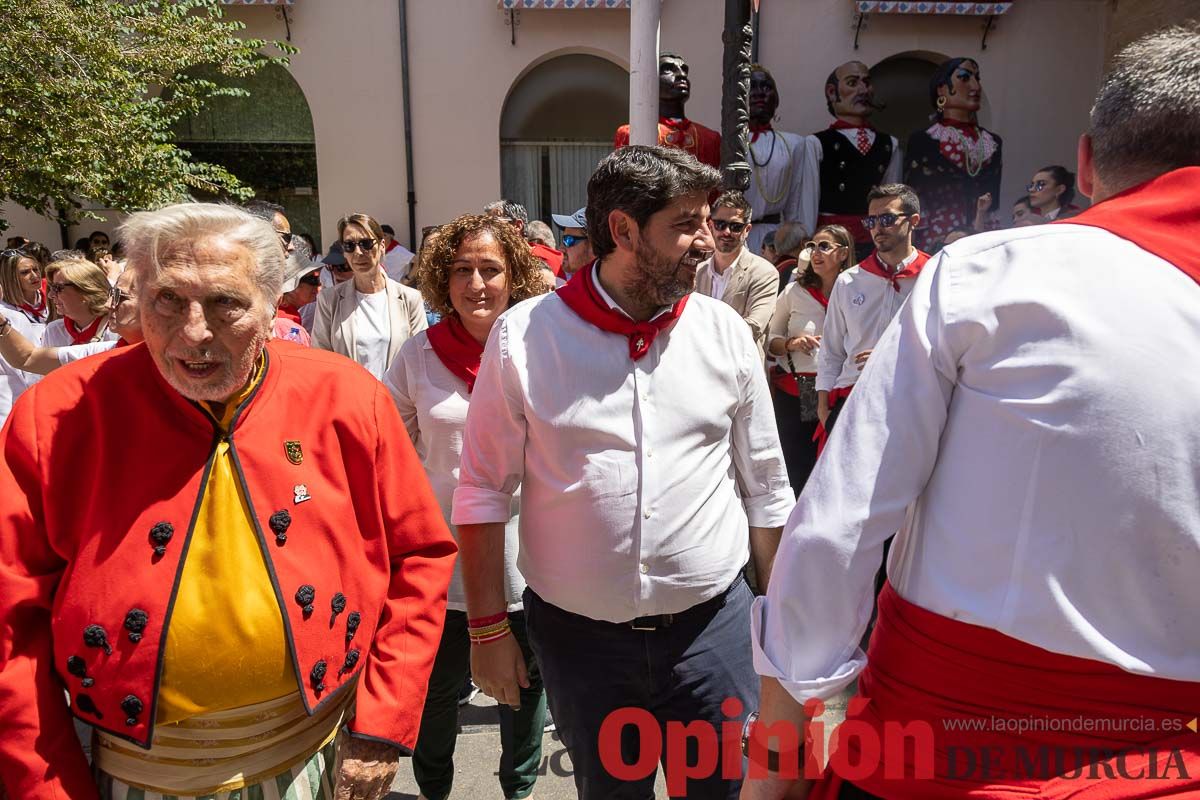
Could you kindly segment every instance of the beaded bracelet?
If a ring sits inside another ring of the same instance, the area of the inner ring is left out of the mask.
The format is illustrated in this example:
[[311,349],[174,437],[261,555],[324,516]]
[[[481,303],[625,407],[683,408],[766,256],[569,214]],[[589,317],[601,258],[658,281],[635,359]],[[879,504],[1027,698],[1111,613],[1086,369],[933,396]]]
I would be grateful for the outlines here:
[[468,634],[471,644],[482,644],[500,640],[511,633],[511,627],[506,614],[500,616],[500,620],[488,625],[472,626],[470,622],[483,622],[490,618],[469,621]]

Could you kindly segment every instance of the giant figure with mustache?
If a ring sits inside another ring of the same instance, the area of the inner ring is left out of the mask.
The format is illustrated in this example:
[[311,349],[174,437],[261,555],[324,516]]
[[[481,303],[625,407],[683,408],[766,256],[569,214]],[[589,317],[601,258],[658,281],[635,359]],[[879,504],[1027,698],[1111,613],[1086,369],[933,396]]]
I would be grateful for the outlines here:
[[971,228],[975,217],[978,198],[990,192],[993,211],[999,196],[1002,166],[1001,138],[978,124],[976,117],[981,104],[980,66],[971,58],[953,58],[941,64],[930,80],[930,99],[935,108],[934,123],[928,128],[910,135],[906,149],[904,181],[917,192],[924,210],[925,224],[914,233],[919,249],[930,251],[949,233],[958,228]]
[[829,127],[809,137],[819,165],[820,191],[818,226],[837,224],[847,228],[855,239],[857,261],[865,258],[873,248],[871,236],[860,221],[867,211],[867,194],[874,185],[899,183],[902,165],[899,144],[895,137],[877,131],[870,123],[869,117],[877,107],[869,68],[861,62],[851,61],[836,68],[826,80],[824,92],[829,112],[836,118]]
[[747,242],[748,247],[754,254],[761,254],[763,240],[768,233],[777,229],[780,223],[792,221],[801,223],[809,233],[815,230],[819,192],[818,166],[813,138],[793,133],[777,131],[772,126],[779,103],[779,96],[775,80],[769,70],[755,63],[751,67],[749,97],[750,140],[748,158],[752,172],[751,182],[744,195],[752,207],[753,224]]

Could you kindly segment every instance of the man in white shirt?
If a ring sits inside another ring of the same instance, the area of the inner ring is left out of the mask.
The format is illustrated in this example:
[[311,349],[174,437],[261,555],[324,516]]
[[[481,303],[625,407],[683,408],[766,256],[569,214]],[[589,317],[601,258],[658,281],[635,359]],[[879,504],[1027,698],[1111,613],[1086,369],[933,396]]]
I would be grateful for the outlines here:
[[594,260],[594,256],[587,235],[586,206],[569,215],[552,214],[552,219],[562,230],[562,241],[564,258],[562,265],[562,282],[570,279],[577,271]]
[[[767,726],[783,732],[804,722],[803,702],[829,698],[858,679],[860,700],[852,700],[845,725],[856,732],[830,756],[831,770],[810,788],[779,775],[746,781],[743,798],[872,798],[1185,798],[1200,792],[1200,750],[1194,730],[1200,709],[1200,581],[1200,372],[1179,366],[1200,363],[1200,152],[1200,30],[1194,26],[1151,34],[1116,55],[1079,146],[1079,187],[1096,205],[1067,222],[978,235],[947,247],[916,282],[907,303],[880,341],[787,526],[769,591],[753,612],[755,667],[763,677],[759,724],[749,726],[751,761],[786,763],[762,751]],[[871,581],[885,538],[899,527],[868,655],[857,648],[875,598]]]
[[733,308],[749,326],[756,345],[765,360],[765,340],[778,293],[779,272],[771,263],[750,251],[746,244],[753,228],[751,205],[740,191],[732,190],[724,193],[712,203],[710,225],[715,243],[713,257],[701,265],[696,281],[696,291],[721,301]]
[[920,201],[910,188],[902,184],[887,184],[872,188],[868,195],[868,216],[861,222],[870,233],[876,249],[861,262],[840,275],[830,296],[823,329],[816,382],[819,421],[824,435],[832,429],[842,405],[863,369],[877,341],[909,295],[918,275],[930,256],[912,247],[913,233],[920,220]]
[[[503,529],[518,485],[522,493],[519,566],[529,585],[524,597],[528,629],[559,732],[569,749],[581,798],[610,797],[619,790],[650,796],[659,752],[651,740],[638,745],[634,727],[618,725],[620,742],[600,743],[601,725],[617,709],[640,709],[656,733],[666,722],[700,722],[723,735],[754,687],[746,622],[751,597],[741,571],[751,556],[765,586],[780,525],[793,505],[761,360],[745,323],[725,305],[693,291],[697,269],[713,250],[707,200],[720,175],[677,148],[629,146],[603,159],[588,183],[588,234],[598,259],[561,290],[514,305],[493,327],[472,396],[452,517],[460,538],[470,628],[485,639],[503,624]],[[518,685],[525,684],[525,664],[511,635],[473,646],[472,675],[483,690],[508,705],[519,704]],[[739,782],[714,774],[690,780],[669,764],[666,776],[674,794],[703,798],[736,796]],[[646,764],[644,775],[617,777],[618,761]]]

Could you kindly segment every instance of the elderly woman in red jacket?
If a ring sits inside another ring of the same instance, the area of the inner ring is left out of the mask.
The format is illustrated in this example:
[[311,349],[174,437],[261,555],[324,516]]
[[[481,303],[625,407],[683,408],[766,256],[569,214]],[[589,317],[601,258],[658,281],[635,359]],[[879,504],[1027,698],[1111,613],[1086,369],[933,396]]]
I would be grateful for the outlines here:
[[[265,786],[282,796],[381,798],[387,791],[400,756],[414,746],[429,672],[437,648],[456,548],[385,387],[343,359],[270,339],[274,303],[282,281],[282,254],[270,225],[230,206],[187,204],[132,215],[120,232],[137,275],[144,343],[115,350],[49,375],[19,400],[0,439],[0,711],[0,781],[14,797],[84,800],[127,796],[129,789],[186,797],[238,791],[250,797]],[[98,738],[92,772],[75,737],[71,714],[92,726]]]

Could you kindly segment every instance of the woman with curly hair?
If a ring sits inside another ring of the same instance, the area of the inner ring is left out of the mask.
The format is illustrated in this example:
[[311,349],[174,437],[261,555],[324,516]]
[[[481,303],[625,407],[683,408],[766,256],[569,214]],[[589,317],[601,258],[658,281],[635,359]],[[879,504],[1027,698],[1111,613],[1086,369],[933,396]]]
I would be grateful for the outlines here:
[[[462,441],[470,397],[486,342],[495,320],[513,304],[549,290],[541,264],[514,227],[499,218],[466,214],[439,228],[423,245],[416,269],[417,280],[432,309],[442,315],[441,321],[405,342],[385,378],[446,518],[450,523],[452,496],[458,482]],[[477,637],[468,634],[467,608],[460,567],[457,562],[450,587],[444,631],[432,673],[413,762],[414,775],[424,798],[440,800],[448,796],[452,782],[459,690],[469,674],[471,648]],[[528,687],[522,688],[519,709],[500,704],[502,753],[498,780],[506,798],[526,797],[533,788],[541,761],[541,745],[546,703],[541,679],[526,635],[521,597],[525,584],[516,566],[518,496],[514,496],[512,514],[505,533],[505,584],[508,626],[517,638],[529,666]],[[472,627],[479,628],[482,621],[472,620]],[[490,624],[500,628],[501,619]]]

